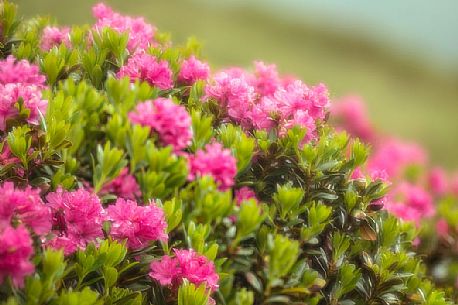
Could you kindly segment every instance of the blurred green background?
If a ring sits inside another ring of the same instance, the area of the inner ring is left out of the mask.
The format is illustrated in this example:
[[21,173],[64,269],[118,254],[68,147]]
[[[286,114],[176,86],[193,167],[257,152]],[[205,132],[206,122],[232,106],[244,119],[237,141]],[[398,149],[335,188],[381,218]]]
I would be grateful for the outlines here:
[[[112,0],[104,2],[127,14],[143,16],[162,31],[171,32],[175,42],[182,42],[191,35],[197,37],[204,45],[204,55],[216,68],[231,65],[249,66],[253,60],[260,59],[270,63],[276,63],[282,73],[296,75],[311,84],[322,82],[327,84],[334,99],[349,94],[361,95],[367,102],[370,114],[376,125],[382,131],[420,142],[430,151],[433,162],[458,169],[458,23],[458,1],[452,0],[425,1],[421,0],[388,1],[338,0],[228,0],[224,1],[208,0]],[[53,16],[61,24],[76,24],[92,22],[91,6],[98,1],[88,0],[12,0],[20,5],[20,14],[29,17],[39,14]]]

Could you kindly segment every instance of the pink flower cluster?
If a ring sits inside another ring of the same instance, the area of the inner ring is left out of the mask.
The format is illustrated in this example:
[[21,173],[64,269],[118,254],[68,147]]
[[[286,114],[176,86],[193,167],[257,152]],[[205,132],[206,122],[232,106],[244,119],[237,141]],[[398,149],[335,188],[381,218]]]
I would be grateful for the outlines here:
[[385,204],[385,208],[391,213],[404,220],[411,221],[420,226],[420,219],[429,218],[435,215],[435,207],[431,196],[425,190],[418,186],[405,182],[403,182],[394,188]]
[[226,190],[234,185],[234,181],[237,171],[236,160],[229,149],[225,149],[220,143],[215,142],[210,144],[207,144],[204,150],[198,150],[195,155],[189,157],[189,164],[190,170],[189,179],[192,180],[199,176],[210,175],[216,182],[221,190]]
[[370,171],[381,170],[385,170],[389,177],[396,177],[402,174],[407,167],[415,165],[425,165],[427,158],[425,151],[419,146],[413,143],[406,142],[393,138],[391,139],[386,139],[377,145],[375,151],[368,161],[367,167]]
[[133,200],[137,197],[141,196],[140,188],[134,176],[129,174],[129,170],[127,167],[122,169],[119,175],[113,180],[104,185],[99,194],[108,194],[106,193],[114,194],[119,197]]
[[0,197],[0,231],[16,223],[22,224],[34,231],[38,235],[45,235],[51,230],[51,213],[49,207],[46,206],[41,199],[39,189],[34,189],[29,186],[24,189],[17,189],[12,182],[5,182],[0,188],[0,192],[2,195]]
[[64,44],[67,48],[71,48],[70,35],[69,37],[70,29],[67,27],[60,28],[51,26],[46,26],[43,31],[41,39],[41,44],[40,46],[43,51],[49,51],[52,47],[57,46]]
[[145,247],[152,241],[167,241],[168,237],[166,232],[167,226],[163,210],[152,203],[146,206],[138,206],[136,202],[129,200],[120,199],[117,200],[115,205],[111,205],[106,209],[107,215],[107,220],[112,222],[110,234],[113,238],[120,241],[127,240],[127,245],[130,249],[137,250]]
[[255,193],[251,188],[245,186],[235,191],[235,197],[236,203],[239,207],[244,201],[250,200],[253,200],[258,201],[258,200]]
[[59,188],[56,192],[50,193],[45,197],[53,212],[54,232],[55,237],[48,243],[51,247],[63,249],[66,255],[73,253],[79,248],[84,249],[88,243],[95,242],[97,238],[103,238],[102,226],[104,219],[104,210],[98,197],[94,194],[83,189],[79,189],[75,191],[64,191]]
[[375,140],[375,132],[371,122],[368,117],[367,110],[363,101],[359,96],[348,96],[332,104],[331,111],[332,117],[338,119],[337,125],[339,129],[343,129],[353,136],[357,137],[366,142],[370,142]]
[[110,28],[115,30],[120,33],[127,33],[129,36],[127,48],[132,52],[138,48],[141,49],[145,49],[154,43],[153,39],[156,31],[155,27],[145,22],[143,18],[133,18],[128,16],[124,16],[114,11],[109,7],[103,3],[99,3],[93,7],[92,11],[94,16],[97,20],[95,26],[94,26],[96,30],[100,30],[104,28]]
[[183,84],[188,85],[193,85],[196,81],[201,80],[206,80],[209,76],[210,72],[210,68],[208,64],[197,59],[192,55],[191,57],[183,61],[181,65],[181,68],[178,75],[178,81]]
[[192,250],[182,250],[174,249],[175,257],[165,256],[159,261],[153,261],[150,266],[151,271],[148,275],[164,286],[169,285],[173,287],[179,286],[182,282],[183,278],[196,285],[206,284],[205,285],[209,291],[215,291],[218,287],[218,283],[219,277],[215,270],[213,262],[208,260],[205,256],[200,255],[191,249]]
[[19,226],[15,228],[9,226],[3,229],[0,229],[0,284],[2,284],[6,277],[10,277],[14,285],[21,288],[23,286],[24,278],[34,272],[35,268],[31,261],[33,253],[32,240],[27,229],[23,226]]
[[192,128],[191,130],[192,121],[190,116],[184,107],[175,103],[171,99],[161,98],[156,98],[158,99],[146,101],[137,105],[134,111],[130,112],[128,116],[131,122],[151,127],[153,131],[158,133],[160,141],[165,145],[171,145],[175,151],[179,151],[185,148],[191,143],[192,135]]
[[10,56],[5,60],[0,60],[0,131],[5,131],[7,120],[13,118],[19,114],[18,109],[15,105],[21,98],[23,102],[23,106],[30,111],[27,121],[31,124],[37,125],[39,122],[39,112],[45,114],[47,107],[47,101],[42,99],[41,91],[45,86],[45,77],[39,73],[39,67],[31,64],[24,60],[16,61],[14,57]]
[[158,60],[155,56],[142,52],[137,52],[128,59],[127,64],[121,67],[117,74],[117,78],[129,77],[132,82],[139,80],[148,82],[150,85],[155,86],[162,90],[171,89],[173,85],[172,72],[167,61],[163,60]]
[[323,120],[330,103],[326,87],[322,83],[314,87],[309,87],[300,81],[292,79],[281,79],[278,74],[275,65],[266,65],[261,62],[255,62],[255,72],[251,74],[237,68],[233,68],[222,71],[213,76],[206,86],[206,99],[216,100],[222,108],[227,110],[227,117],[231,120],[242,125],[245,129],[261,129],[270,130],[276,127],[282,136],[288,129],[298,126],[307,129],[307,141],[315,138],[316,120]]

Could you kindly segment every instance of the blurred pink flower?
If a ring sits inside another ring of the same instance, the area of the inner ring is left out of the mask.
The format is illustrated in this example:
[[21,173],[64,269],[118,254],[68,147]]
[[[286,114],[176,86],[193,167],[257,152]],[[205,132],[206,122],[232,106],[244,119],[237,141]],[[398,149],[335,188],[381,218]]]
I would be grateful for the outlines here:
[[51,229],[51,214],[49,208],[41,201],[39,189],[33,189],[29,186],[24,189],[17,189],[12,182],[5,182],[0,187],[0,193],[2,194],[0,197],[0,230],[11,225],[13,218],[31,229],[38,235],[45,235],[49,233]]
[[357,137],[366,142],[372,142],[376,135],[373,127],[368,115],[366,107],[361,98],[357,96],[348,96],[332,104],[331,111],[332,118],[337,121],[336,124],[339,129],[343,129],[353,136]]
[[9,226],[0,230],[0,285],[4,282],[5,278],[9,276],[16,287],[22,287],[26,276],[30,275],[34,272],[35,268],[31,261],[33,253],[32,240],[27,230],[22,226],[15,228]]
[[167,226],[163,210],[153,203],[146,206],[138,206],[136,202],[120,198],[116,201],[115,205],[111,205],[106,209],[107,213],[107,220],[111,221],[111,227],[110,234],[115,239],[121,241],[127,239],[127,245],[130,249],[137,250],[148,246],[150,242],[159,240],[162,241],[167,241],[168,237],[166,232]]
[[158,98],[154,100],[149,100],[139,104],[136,106],[135,110],[129,113],[129,119],[134,123],[151,127],[154,131],[158,133],[160,141],[165,145],[171,145],[177,151],[184,149],[191,143],[192,135],[192,120],[185,107],[176,104],[170,99],[162,98]]
[[449,227],[447,221],[443,218],[442,218],[438,220],[436,224],[436,230],[439,236],[442,237],[447,237],[449,234]]
[[6,127],[6,120],[16,117],[19,113],[17,108],[15,105],[21,98],[23,102],[23,106],[29,110],[29,115],[27,119],[28,123],[35,125],[39,124],[40,117],[39,113],[45,114],[46,112],[48,101],[42,99],[41,91],[38,86],[24,85],[19,83],[17,84],[12,84],[0,85],[0,131],[4,131]]
[[377,145],[375,150],[368,160],[367,167],[369,171],[384,170],[390,178],[397,177],[402,174],[406,167],[414,165],[424,165],[427,159],[425,151],[419,146],[415,144],[401,141],[402,140],[391,138],[384,141]]
[[161,260],[152,262],[150,266],[151,272],[149,273],[150,277],[157,280],[162,285],[171,285],[176,287],[182,283],[183,279],[187,279],[190,282],[196,285],[206,284],[205,285],[209,291],[213,292],[217,290],[219,277],[215,269],[213,262],[208,260],[205,256],[200,255],[193,250],[182,250],[174,249],[175,257],[164,256]]
[[211,144],[207,144],[204,150],[198,150],[194,156],[190,156],[189,160],[190,170],[189,179],[192,180],[199,176],[209,175],[213,177],[221,190],[226,190],[234,185],[234,181],[237,171],[236,160],[229,149],[225,149],[220,143],[215,142]]
[[11,54],[4,60],[0,60],[0,84],[6,85],[10,83],[15,84],[30,85],[34,85],[40,88],[45,87],[46,77],[40,73],[40,69],[37,65],[31,64],[26,60],[16,60]]
[[173,85],[172,72],[167,61],[163,60],[158,60],[155,56],[141,52],[137,52],[130,57],[125,65],[121,67],[117,75],[118,78],[129,77],[133,83],[136,79],[148,82],[150,85],[155,86],[162,90],[166,90],[172,88]]
[[429,186],[434,194],[439,195],[443,195],[448,189],[448,184],[447,175],[445,171],[441,168],[439,167],[434,167],[429,173],[428,178],[428,182]]
[[109,193],[114,194],[119,197],[133,200],[137,197],[141,196],[140,188],[134,176],[129,173],[129,169],[126,167],[121,170],[120,174],[116,178],[104,185],[100,192],[101,195]]
[[235,197],[237,205],[239,206],[245,201],[252,199],[256,201],[258,201],[255,193],[251,188],[245,186],[235,191]]
[[431,197],[430,194],[420,187],[406,182],[402,182],[394,188],[392,192],[389,195],[385,204],[387,210],[394,215],[404,220],[413,222],[418,225],[419,225],[422,219],[429,218],[435,215],[436,210]]
[[69,37],[70,29],[67,27],[60,28],[51,26],[46,26],[43,31],[41,39],[41,49],[45,51],[51,50],[50,49],[55,46],[58,46],[63,43],[67,48],[71,48],[70,35]]
[[194,84],[198,80],[205,80],[209,77],[210,69],[209,65],[205,62],[199,61],[201,60],[196,59],[194,55],[189,58],[184,60],[181,65],[181,68],[178,75],[178,81],[186,85],[190,85]]
[[137,48],[141,49],[145,49],[154,44],[153,39],[156,31],[155,27],[145,22],[144,18],[136,18],[125,16],[113,11],[110,7],[102,3],[100,3],[95,5],[92,9],[93,14],[97,21],[94,27],[97,31],[107,27],[115,30],[120,33],[127,33],[129,37],[127,47],[130,52],[134,52]]

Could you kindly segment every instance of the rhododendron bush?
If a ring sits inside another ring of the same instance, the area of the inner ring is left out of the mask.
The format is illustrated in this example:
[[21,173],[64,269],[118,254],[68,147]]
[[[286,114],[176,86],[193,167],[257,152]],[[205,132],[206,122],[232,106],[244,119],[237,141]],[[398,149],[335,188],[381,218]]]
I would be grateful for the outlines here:
[[[40,18],[20,22],[15,6],[5,1],[0,3],[0,301],[5,304],[169,304],[192,305],[219,304],[243,305],[272,304],[425,304],[432,305],[453,304],[456,273],[456,203],[457,182],[449,182],[440,168],[425,172],[426,155],[417,147],[377,135],[361,109],[343,103],[333,107],[325,84],[310,85],[278,73],[275,66],[258,61],[249,70],[234,67],[214,72],[200,55],[200,46],[192,39],[183,45],[177,45],[142,18],[123,16],[102,3],[93,6],[94,25],[62,27]],[[329,114],[337,119],[336,129],[329,124]]]

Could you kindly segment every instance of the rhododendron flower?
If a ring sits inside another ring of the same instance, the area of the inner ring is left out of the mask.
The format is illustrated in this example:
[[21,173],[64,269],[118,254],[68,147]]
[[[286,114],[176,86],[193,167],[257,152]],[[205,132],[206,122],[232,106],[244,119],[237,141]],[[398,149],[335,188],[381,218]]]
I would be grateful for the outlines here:
[[239,206],[245,201],[249,200],[253,200],[258,201],[255,192],[250,188],[245,186],[235,191],[235,197],[237,205]]
[[[104,211],[99,199],[96,195],[89,192],[83,189],[79,189],[75,191],[64,191],[60,188],[56,192],[50,193],[45,197],[52,210],[54,217],[54,226],[58,229],[54,233],[59,237],[63,236],[67,238],[69,243],[73,244],[80,248],[84,248],[88,243],[96,241],[97,238],[103,238],[102,226],[104,218]],[[60,244],[62,240],[58,242],[51,242],[50,245]]]
[[282,136],[286,134],[288,130],[296,126],[306,129],[306,134],[303,140],[306,142],[316,138],[315,128],[316,130],[315,120],[309,115],[307,111],[298,110],[293,114],[292,118],[283,122],[280,128],[280,135]]
[[406,167],[413,165],[423,165],[426,161],[426,154],[422,148],[416,144],[404,142],[396,139],[388,139],[378,145],[373,155],[371,155],[367,163],[367,166],[370,171],[381,170],[385,170],[389,177],[395,177],[401,174]]
[[0,188],[0,230],[11,225],[13,221],[16,222],[18,221],[30,228],[38,235],[46,235],[51,229],[51,214],[49,208],[41,201],[39,189],[33,189],[29,186],[24,189],[15,189],[13,182],[5,182]]
[[145,49],[154,43],[153,39],[156,31],[155,27],[145,22],[143,18],[133,18],[128,16],[124,16],[114,11],[109,7],[103,3],[99,3],[93,7],[92,11],[94,16],[97,20],[95,27],[96,30],[100,30],[106,27],[113,29],[120,33],[127,33],[129,37],[127,47],[129,51],[133,52],[138,48]]
[[99,194],[104,194],[111,193],[122,198],[134,200],[137,197],[141,196],[140,188],[134,176],[129,173],[129,169],[126,167],[121,170],[119,175],[116,178],[104,185]]
[[0,130],[4,131],[6,127],[6,121],[18,115],[18,110],[15,105],[21,98],[23,102],[23,106],[30,111],[29,115],[27,119],[28,123],[35,125],[39,125],[40,112],[44,115],[46,112],[48,101],[42,99],[41,91],[37,86],[33,86],[18,84],[11,84],[1,85],[0,83]]
[[166,241],[168,237],[166,233],[167,225],[163,210],[153,203],[146,206],[138,206],[136,202],[129,200],[119,199],[117,200],[115,205],[111,205],[106,209],[107,213],[107,220],[112,222],[110,234],[115,239],[121,241],[127,239],[127,246],[131,249],[137,250],[147,246],[150,242],[159,240],[162,241]]
[[389,194],[389,198],[385,204],[386,209],[391,213],[400,218],[407,221],[411,221],[419,225],[422,219],[434,216],[435,212],[435,208],[430,194],[420,187],[406,182],[402,182]]
[[332,104],[331,113],[333,118],[337,120],[337,125],[339,129],[342,128],[353,136],[357,137],[366,142],[373,142],[375,135],[375,131],[369,119],[366,107],[361,98],[356,96],[348,96],[335,103]]
[[44,75],[41,74],[38,66],[30,63],[26,60],[21,60],[17,61],[11,54],[6,60],[0,60],[0,84],[6,85],[10,83],[14,84],[33,85],[37,86],[41,88],[45,87],[45,83],[46,79]]
[[178,75],[178,81],[186,85],[190,85],[194,84],[197,80],[206,80],[208,77],[210,72],[210,68],[208,64],[199,60],[194,57],[196,56],[192,56],[182,62],[181,68]]
[[140,124],[144,126],[148,126],[158,133],[161,142],[165,145],[172,145],[176,152],[185,148],[191,143],[192,135],[192,131],[191,127],[192,123],[191,117],[183,106],[175,104],[171,99],[162,98],[158,98],[154,100],[149,100],[139,104],[136,106],[135,110],[129,113],[129,118],[133,123]]
[[22,226],[15,228],[9,226],[0,230],[0,284],[2,284],[6,277],[10,277],[14,285],[18,287],[22,287],[26,276],[31,275],[35,269],[34,265],[30,261],[33,254],[32,240],[26,228]]
[[218,283],[219,277],[215,270],[213,262],[208,260],[205,256],[200,255],[193,250],[182,250],[174,249],[175,257],[164,256],[161,260],[152,262],[150,266],[151,270],[149,274],[152,278],[157,280],[162,285],[171,285],[176,287],[180,285],[184,279],[198,286],[205,283],[206,288],[212,292],[218,289]]
[[236,160],[229,149],[225,149],[220,143],[215,142],[211,144],[207,144],[204,150],[198,150],[194,156],[190,156],[189,160],[190,170],[189,179],[193,180],[198,176],[211,175],[214,179],[221,190],[226,190],[234,185],[234,181],[237,171]]
[[445,172],[442,168],[438,167],[434,167],[430,172],[428,176],[428,182],[431,189],[434,193],[438,195],[442,195],[447,191],[448,187],[448,183],[447,176]]
[[118,79],[126,76],[130,78],[133,83],[136,79],[148,82],[150,85],[155,86],[163,90],[170,89],[173,85],[172,72],[167,61],[163,60],[158,60],[155,56],[141,52],[137,52],[129,58],[126,65],[122,66],[117,74]]
[[58,46],[63,43],[69,49],[71,46],[69,34],[71,30],[67,27],[60,28],[51,26],[46,26],[43,31],[41,39],[41,46],[40,46],[42,50],[46,51],[50,50],[53,46]]
[[449,226],[446,220],[442,218],[438,220],[436,224],[436,230],[439,236],[444,238],[448,236],[449,234]]
[[458,173],[456,173],[451,177],[450,182],[450,191],[456,196],[458,196]]
[[255,69],[255,86],[256,90],[260,95],[264,96],[268,96],[273,95],[276,91],[281,85],[281,80],[278,74],[277,70],[276,65],[267,65],[261,61],[254,61]]

